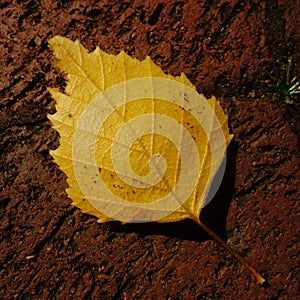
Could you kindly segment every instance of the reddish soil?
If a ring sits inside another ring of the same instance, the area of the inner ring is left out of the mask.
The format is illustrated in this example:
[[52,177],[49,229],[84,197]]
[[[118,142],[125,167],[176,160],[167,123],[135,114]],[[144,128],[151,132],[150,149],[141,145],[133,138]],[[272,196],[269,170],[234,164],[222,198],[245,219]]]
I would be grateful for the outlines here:
[[[295,62],[294,74],[300,74],[299,37],[300,1],[290,1],[188,0],[168,1],[164,0],[98,1],[10,1],[2,0],[0,4],[0,49],[1,53],[0,112],[0,244],[0,299],[299,299],[299,214],[300,185],[299,132],[299,105],[289,106],[264,83],[263,66],[278,76],[283,79],[288,55],[293,55]],[[240,253],[268,279],[267,286],[259,286],[247,271],[227,252],[189,221],[166,225],[146,224],[122,226],[118,223],[98,224],[96,219],[71,206],[71,201],[66,194],[66,177],[52,161],[49,150],[58,147],[58,135],[51,127],[46,114],[55,112],[55,104],[47,91],[47,87],[65,87],[64,75],[52,68],[54,57],[47,45],[47,40],[57,34],[79,40],[91,51],[98,45],[104,50],[115,54],[124,49],[129,55],[142,59],[148,54],[166,72],[177,75],[184,71],[200,92],[217,95],[230,120],[230,126],[235,138],[229,150],[228,171],[219,195],[202,216],[236,251]]]

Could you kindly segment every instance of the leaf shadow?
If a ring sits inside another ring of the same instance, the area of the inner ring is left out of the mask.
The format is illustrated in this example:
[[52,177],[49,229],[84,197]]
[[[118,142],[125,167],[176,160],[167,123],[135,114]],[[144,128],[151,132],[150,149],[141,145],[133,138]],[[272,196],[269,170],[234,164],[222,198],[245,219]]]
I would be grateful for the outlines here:
[[[235,185],[236,163],[237,144],[233,139],[227,149],[227,156],[222,163],[226,163],[225,172],[220,186],[216,194],[213,198],[202,210],[200,214],[200,220],[204,223],[223,239],[226,239],[226,219],[228,212]],[[171,237],[183,240],[199,241],[204,241],[211,238],[208,234],[203,231],[195,222],[189,219],[178,221],[179,222],[161,223],[154,222],[146,223],[131,223],[122,225],[120,222],[110,222],[108,227],[117,232],[136,233],[141,236],[156,235]],[[214,177],[218,179],[218,174]]]

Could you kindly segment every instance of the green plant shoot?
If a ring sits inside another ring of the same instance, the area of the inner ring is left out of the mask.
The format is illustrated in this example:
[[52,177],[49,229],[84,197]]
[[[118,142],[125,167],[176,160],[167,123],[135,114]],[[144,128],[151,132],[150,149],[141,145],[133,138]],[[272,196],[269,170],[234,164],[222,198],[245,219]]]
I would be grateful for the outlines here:
[[284,97],[286,103],[290,104],[294,103],[292,97],[296,95],[296,94],[300,94],[300,80],[296,81],[296,77],[291,80],[292,71],[293,65],[293,61],[291,57],[289,60],[286,77],[284,81],[281,82],[276,79],[272,74],[265,69],[263,69],[270,79],[273,85],[273,88],[283,97]]

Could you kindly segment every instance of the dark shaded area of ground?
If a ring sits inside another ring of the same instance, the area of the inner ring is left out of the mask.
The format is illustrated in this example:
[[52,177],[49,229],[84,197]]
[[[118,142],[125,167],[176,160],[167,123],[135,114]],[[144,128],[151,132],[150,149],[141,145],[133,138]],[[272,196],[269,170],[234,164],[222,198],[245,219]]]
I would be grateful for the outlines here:
[[[287,56],[293,55],[295,62],[294,74],[300,74],[300,38],[299,25],[300,1],[216,1],[210,0],[162,1],[93,1],[89,4],[78,1],[4,1],[0,3],[0,62],[1,66],[0,101],[0,298],[9,299],[297,299],[299,295],[299,189],[300,183],[299,160],[299,108],[286,106],[283,101],[265,85],[262,67],[272,70],[280,78],[284,78]],[[58,134],[52,129],[46,115],[55,112],[54,102],[47,91],[47,87],[65,87],[64,76],[52,67],[53,55],[47,45],[47,40],[57,34],[81,41],[91,51],[98,45],[104,50],[115,54],[122,50],[141,60],[148,54],[166,72],[177,75],[184,71],[200,92],[217,95],[230,120],[231,131],[236,135],[230,149],[229,179],[221,190],[225,200],[221,206],[219,197],[206,216],[207,221],[227,240],[228,244],[241,254],[268,279],[269,287],[258,286],[246,270],[224,250],[188,221],[167,225],[121,226],[117,224],[98,224],[96,219],[71,206],[65,192],[66,178],[52,161],[49,150],[58,147]]]

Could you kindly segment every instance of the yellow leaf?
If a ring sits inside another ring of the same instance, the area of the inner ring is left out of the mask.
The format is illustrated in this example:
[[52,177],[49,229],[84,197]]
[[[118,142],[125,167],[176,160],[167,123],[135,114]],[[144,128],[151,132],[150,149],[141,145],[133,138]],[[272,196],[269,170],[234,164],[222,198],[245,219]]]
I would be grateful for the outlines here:
[[143,61],[131,58],[123,52],[116,55],[107,54],[98,48],[90,54],[78,41],[73,42],[66,38],[57,36],[48,41],[57,59],[55,66],[66,72],[68,82],[64,94],[55,89],[48,89],[56,102],[57,113],[48,116],[54,127],[60,134],[60,147],[50,153],[66,176],[69,186],[67,192],[73,203],[83,211],[98,217],[100,223],[118,219],[123,222],[170,222],[189,218],[195,221],[206,230],[199,218],[201,209],[210,201],[218,188],[218,184],[212,184],[216,174],[222,179],[226,149],[232,137],[228,129],[228,120],[216,98],[207,99],[197,91],[184,74],[178,77],[167,75],[148,57]]

